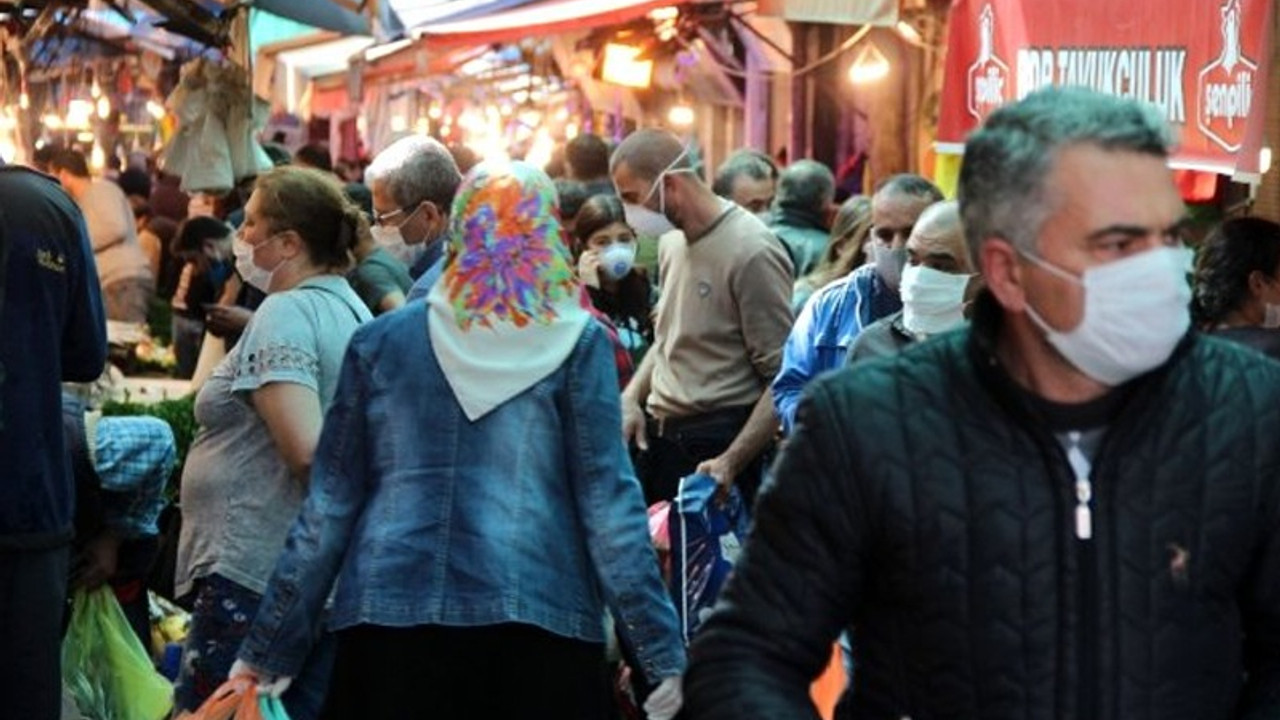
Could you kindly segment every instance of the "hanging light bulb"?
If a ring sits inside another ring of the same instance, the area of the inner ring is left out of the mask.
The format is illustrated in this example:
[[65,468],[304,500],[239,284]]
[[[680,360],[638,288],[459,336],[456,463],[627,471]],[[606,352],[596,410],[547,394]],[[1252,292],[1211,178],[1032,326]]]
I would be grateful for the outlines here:
[[680,103],[670,108],[667,118],[670,123],[674,126],[685,127],[692,125],[695,119],[695,114],[693,108],[686,104]]
[[107,120],[111,113],[111,104],[109,98],[103,96],[98,99],[97,102],[96,108],[98,116],[101,120]]
[[156,121],[163,119],[165,116],[165,108],[159,103],[154,100],[148,100],[146,104],[146,110]]
[[30,101],[28,93],[27,94],[25,91],[20,94],[19,99],[19,107],[24,110],[29,109],[30,105]]
[[864,84],[878,81],[886,77],[891,69],[889,61],[874,44],[869,43],[864,46],[851,66],[849,72],[849,79],[855,84]]

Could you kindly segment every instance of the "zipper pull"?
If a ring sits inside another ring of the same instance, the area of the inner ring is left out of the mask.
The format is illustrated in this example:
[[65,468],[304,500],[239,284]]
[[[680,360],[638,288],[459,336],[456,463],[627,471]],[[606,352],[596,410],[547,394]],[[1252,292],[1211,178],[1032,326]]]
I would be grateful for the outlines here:
[[1090,504],[1092,493],[1091,482],[1086,478],[1078,478],[1076,482],[1076,491],[1077,505],[1075,509],[1075,526],[1077,538],[1081,540],[1090,540],[1092,536],[1092,513]]

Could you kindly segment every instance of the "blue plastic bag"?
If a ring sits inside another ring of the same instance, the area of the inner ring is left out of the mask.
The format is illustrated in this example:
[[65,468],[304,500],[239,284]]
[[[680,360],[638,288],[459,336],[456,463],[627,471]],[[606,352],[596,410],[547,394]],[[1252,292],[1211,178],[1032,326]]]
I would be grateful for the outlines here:
[[704,474],[693,474],[682,479],[675,502],[675,517],[670,521],[672,574],[671,588],[684,640],[687,645],[711,610],[745,539],[749,524],[748,512],[736,486],[731,488],[727,497],[722,497],[714,478]]

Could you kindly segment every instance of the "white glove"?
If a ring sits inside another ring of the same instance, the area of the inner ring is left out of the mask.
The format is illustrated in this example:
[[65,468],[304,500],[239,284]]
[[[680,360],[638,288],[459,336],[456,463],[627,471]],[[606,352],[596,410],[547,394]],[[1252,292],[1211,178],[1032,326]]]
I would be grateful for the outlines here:
[[671,720],[680,710],[683,704],[682,685],[682,676],[676,675],[664,679],[650,695],[645,702],[643,708],[648,720]]
[[241,676],[246,676],[251,679],[257,684],[259,693],[276,698],[280,698],[290,686],[293,678],[289,677],[276,677],[262,671],[237,658],[233,664],[228,674],[228,680]]

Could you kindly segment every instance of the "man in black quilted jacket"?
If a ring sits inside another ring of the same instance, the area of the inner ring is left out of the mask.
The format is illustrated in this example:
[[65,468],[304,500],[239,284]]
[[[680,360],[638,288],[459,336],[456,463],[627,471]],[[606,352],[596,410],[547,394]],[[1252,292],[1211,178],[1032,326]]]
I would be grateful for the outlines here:
[[685,695],[691,718],[815,718],[807,686],[826,664],[834,638],[844,626],[855,626],[857,675],[840,708],[844,717],[1129,720],[1249,720],[1280,717],[1280,363],[1188,330],[1187,256],[1180,239],[1184,210],[1166,165],[1170,134],[1149,107],[1083,90],[1043,90],[993,113],[966,144],[959,198],[970,246],[988,284],[969,327],[916,344],[900,355],[859,364],[814,383],[800,406],[797,426],[758,505],[754,528],[719,607],[694,644]]

